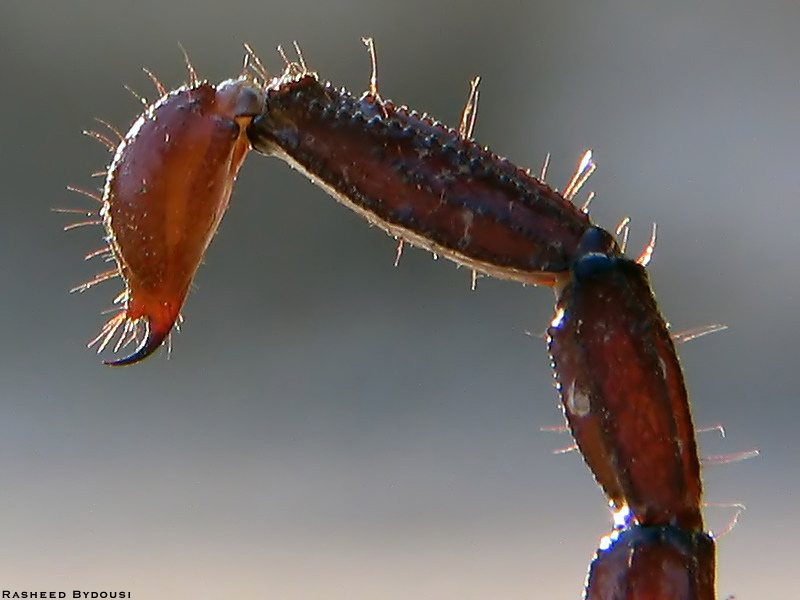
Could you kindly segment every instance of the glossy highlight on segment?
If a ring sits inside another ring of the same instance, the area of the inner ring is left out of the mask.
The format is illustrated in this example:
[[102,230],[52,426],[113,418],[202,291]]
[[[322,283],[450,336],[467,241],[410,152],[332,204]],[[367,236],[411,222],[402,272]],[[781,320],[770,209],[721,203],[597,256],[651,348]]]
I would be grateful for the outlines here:
[[373,71],[370,90],[358,98],[321,80],[302,64],[288,62],[284,74],[269,83],[264,113],[253,120],[247,132],[257,152],[281,158],[330,193],[333,197],[395,238],[430,251],[483,274],[524,283],[552,286],[576,257],[578,245],[590,223],[588,215],[569,200],[583,182],[573,182],[569,192],[563,195],[522,169],[471,140],[477,101],[477,80],[474,84],[458,131],[378,96],[373,53]]
[[585,600],[709,600],[715,598],[715,542],[706,532],[689,531],[673,526],[642,526],[615,532],[604,540],[603,546],[597,553],[590,567],[586,589]]
[[[654,298],[645,269],[652,256],[656,233],[636,261],[624,257],[629,218],[616,227],[623,242],[590,222],[585,205],[579,209],[570,202],[595,167],[588,152],[564,192],[557,192],[540,180],[471,141],[477,103],[477,80],[473,82],[459,129],[454,131],[427,117],[383,99],[378,95],[374,53],[368,40],[374,65],[369,90],[359,98],[320,80],[308,70],[302,58],[269,84],[264,114],[253,120],[248,133],[257,151],[283,159],[352,210],[397,239],[407,241],[481,273],[499,278],[555,287],[558,309],[549,332],[549,345],[565,415],[577,445],[616,513],[628,516],[613,532],[618,540],[613,551],[598,553],[586,597],[605,600],[620,598],[706,600],[714,597],[714,542],[703,530],[699,465],[686,389],[674,345]],[[702,541],[696,547],[675,542],[683,537]],[[608,576],[616,577],[619,585],[607,586]],[[638,557],[627,562],[619,556]]]
[[119,350],[139,339],[142,327],[144,335],[135,351],[128,356],[105,362],[110,365],[128,365],[139,361],[153,353],[167,337],[178,319],[195,272],[227,208],[238,171],[251,145],[244,132],[250,121],[264,109],[264,86],[244,70],[239,78],[224,81],[216,86],[199,80],[188,61],[190,77],[188,84],[169,92],[153,77],[161,97],[145,109],[116,147],[113,160],[107,171],[100,212],[109,248],[126,288],[114,301],[122,306],[90,344],[102,351],[119,335],[113,350]]
[[549,345],[565,416],[578,446],[595,477],[617,510],[628,505],[634,521],[644,525],[676,525],[688,530],[702,530],[699,464],[687,394],[673,342],[657,306],[644,267],[629,259],[591,251],[574,263],[570,280],[557,300],[557,315],[548,331]]
[[567,187],[561,193],[544,182],[549,157],[538,178],[475,143],[472,138],[477,112],[479,77],[473,80],[459,126],[456,130],[385,99],[378,94],[375,55],[371,39],[365,39],[373,63],[368,91],[358,98],[321,80],[309,70],[296,43],[298,62],[290,61],[279,47],[286,68],[274,79],[249,47],[241,77],[214,86],[198,80],[189,64],[191,83],[170,93],[148,72],[162,97],[147,108],[117,146],[102,133],[89,133],[115,152],[102,197],[83,192],[101,202],[100,216],[74,225],[104,223],[109,245],[87,256],[107,256],[118,266],[75,289],[80,291],[119,275],[126,288],[114,301],[122,306],[91,344],[106,348],[120,331],[115,352],[145,335],[132,355],[107,363],[117,365],[136,363],[159,347],[176,323],[196,269],[227,208],[236,174],[249,149],[281,158],[350,209],[398,240],[398,260],[405,241],[465,266],[477,274],[554,288],[557,311],[546,334],[563,412],[577,446],[615,513],[615,529],[603,541],[590,568],[585,597],[591,600],[713,600],[715,596],[715,541],[703,528],[700,469],[688,395],[673,339],[658,308],[645,268],[653,254],[656,233],[636,261],[625,257],[629,218],[622,221],[614,235],[592,223],[587,211],[592,195],[579,207],[572,201],[595,168],[591,152],[585,153]]
[[715,543],[703,527],[700,468],[687,393],[672,338],[659,311],[643,265],[651,252],[644,252],[638,261],[608,253],[607,231],[587,231],[582,255],[572,266],[569,279],[557,291],[556,315],[548,331],[548,343],[565,417],[575,442],[599,485],[603,488],[615,513],[616,528],[604,542],[590,568],[585,597],[596,600],[714,600],[715,596]]

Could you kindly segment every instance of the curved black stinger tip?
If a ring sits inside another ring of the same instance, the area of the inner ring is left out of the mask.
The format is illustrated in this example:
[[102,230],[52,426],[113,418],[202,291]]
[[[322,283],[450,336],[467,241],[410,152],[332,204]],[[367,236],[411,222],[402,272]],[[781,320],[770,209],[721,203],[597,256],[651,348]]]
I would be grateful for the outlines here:
[[103,364],[109,366],[128,366],[139,362],[151,355],[160,347],[170,330],[163,332],[154,332],[148,320],[144,319],[146,331],[146,335],[137,349],[129,356],[114,360],[103,361]]

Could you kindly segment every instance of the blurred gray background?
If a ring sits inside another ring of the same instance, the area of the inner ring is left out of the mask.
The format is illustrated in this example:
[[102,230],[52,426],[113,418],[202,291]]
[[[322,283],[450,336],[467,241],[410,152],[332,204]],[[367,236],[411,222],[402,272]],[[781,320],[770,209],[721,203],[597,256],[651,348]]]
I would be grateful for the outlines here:
[[[273,46],[299,40],[312,67],[325,77],[358,93],[368,85],[369,61],[360,37],[375,36],[381,94],[456,124],[472,75],[484,76],[476,138],[521,165],[537,168],[551,151],[550,181],[562,188],[584,148],[594,148],[599,168],[587,187],[597,192],[592,215],[607,228],[627,214],[633,219],[632,254],[647,241],[651,221],[659,223],[659,245],[650,272],[664,312],[676,330],[718,321],[731,330],[680,347],[698,426],[723,423],[729,435],[700,434],[704,455],[760,448],[760,459],[705,470],[707,501],[749,505],[738,526],[719,542],[719,591],[743,599],[787,598],[796,589],[796,549],[800,540],[798,449],[798,222],[800,199],[800,7],[791,2],[435,2],[39,2],[5,0],[0,5],[0,180],[3,185],[0,223],[0,589],[129,589],[135,598],[409,599],[578,598],[589,560],[610,523],[603,499],[577,454],[553,455],[569,438],[539,428],[562,422],[543,341],[535,337],[551,319],[552,292],[484,279],[470,293],[468,272],[409,248],[395,270],[393,244],[277,160],[251,155],[242,171],[229,212],[197,278],[170,361],[164,352],[134,369],[106,369],[83,344],[94,336],[119,285],[111,282],[78,297],[65,291],[100,269],[80,259],[99,244],[99,228],[60,234],[65,219],[48,209],[91,204],[63,189],[68,184],[92,186],[89,174],[108,162],[104,149],[79,133],[99,116],[126,129],[140,108],[122,84],[153,96],[142,65],[175,86],[186,77],[177,42],[183,42],[201,73],[217,82],[239,72],[243,41],[250,41],[275,71],[282,66]],[[709,526],[721,530],[733,514],[727,508],[708,508]]]

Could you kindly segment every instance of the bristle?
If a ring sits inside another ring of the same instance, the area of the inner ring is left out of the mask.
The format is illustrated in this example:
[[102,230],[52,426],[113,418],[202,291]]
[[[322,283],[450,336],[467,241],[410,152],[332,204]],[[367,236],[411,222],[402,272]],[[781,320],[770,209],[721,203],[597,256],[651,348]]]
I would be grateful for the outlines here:
[[466,139],[471,140],[473,136],[477,115],[479,95],[478,87],[482,79],[478,76],[471,80],[468,98],[462,113],[459,128],[460,135]]
[[560,455],[575,452],[579,450],[577,444],[572,444],[567,446],[551,451],[555,455]]
[[112,132],[116,135],[119,141],[120,142],[124,141],[124,136],[116,127],[104,120],[99,118],[95,117],[95,121],[105,126]]
[[112,300],[113,304],[117,304],[122,303],[127,301],[129,297],[129,289],[125,289],[121,292]]
[[136,329],[136,322],[126,318],[124,325],[122,332],[121,332],[118,340],[113,349],[113,352],[116,353],[123,347],[127,344],[125,344],[126,336],[129,340],[129,334],[131,331]]
[[70,224],[64,227],[62,231],[69,231],[86,226],[94,225],[98,225],[102,224],[102,220],[92,219],[94,220],[89,220]]
[[543,162],[539,177],[540,181],[545,182],[548,169],[551,157],[551,154],[548,152]]
[[98,193],[92,192],[86,190],[75,186],[68,185],[66,188],[69,191],[77,193],[85,196],[103,205],[103,199]]
[[697,434],[711,432],[718,432],[721,438],[724,439],[726,438],[726,431],[723,425],[719,424],[716,424],[704,427],[700,427],[695,430]]
[[656,223],[653,223],[650,240],[644,248],[636,260],[637,263],[644,267],[645,267],[651,262],[656,244],[657,228]]
[[678,332],[671,335],[674,343],[681,344],[718,332],[728,329],[728,326],[724,324],[711,324],[709,325],[701,326]]
[[127,323],[127,319],[123,313],[119,313],[121,314],[113,318],[114,326],[110,327],[106,335],[102,341],[99,345],[97,349],[97,353],[100,354],[106,348],[117,332],[119,328],[123,323]]
[[84,260],[87,261],[99,256],[109,255],[111,254],[111,250],[108,246],[104,246],[93,251],[89,253],[84,256]]
[[538,430],[542,432],[563,433],[568,433],[569,429],[566,425],[560,424],[562,425],[555,425],[541,426]]
[[617,236],[623,235],[620,242],[620,250],[624,253],[626,250],[629,237],[630,229],[630,218],[626,216],[617,227],[616,232]]
[[135,321],[131,321],[132,325],[129,332],[127,339],[125,339],[120,347],[121,350],[125,348],[138,339],[139,333],[139,321],[137,320]]
[[[703,504],[707,507],[730,509],[734,509],[734,514],[724,529],[720,532],[708,532],[712,537],[717,540],[729,534],[735,527],[738,523],[738,520],[747,508],[745,504],[737,502],[731,503],[720,503],[706,502]],[[726,600],[735,600],[734,596],[729,596]]]
[[285,64],[285,68],[290,71],[293,63],[288,59],[288,58],[282,46],[282,45],[279,44],[276,49],[279,54],[283,60]]
[[588,214],[590,205],[595,196],[595,192],[590,192],[587,197],[586,201],[584,203],[580,208],[581,212]]
[[579,162],[575,172],[563,193],[563,197],[568,200],[573,199],[591,175],[596,169],[596,164],[593,159],[593,154],[591,150],[587,150],[583,155]]
[[119,270],[116,268],[99,274],[90,280],[71,289],[69,293],[81,293],[98,284],[108,280],[120,276]]
[[112,318],[107,321],[103,326],[97,336],[87,343],[87,347],[90,348],[106,334],[110,328],[112,328],[117,321],[125,317],[125,313],[124,312],[119,312]]
[[709,455],[701,458],[701,463],[703,466],[722,465],[730,464],[747,460],[760,456],[759,450],[754,449],[743,451],[717,455]]
[[[113,337],[113,334],[127,318],[125,311],[122,311],[107,321],[101,329],[98,335],[89,342],[86,347],[90,348],[99,342],[101,339],[105,338],[110,339],[109,335]],[[98,349],[98,353],[102,351],[102,350],[108,342],[107,342]]]
[[66,214],[76,214],[85,216],[90,217],[96,215],[96,211],[88,211],[84,209],[62,208],[50,208],[51,212]]
[[631,221],[630,217],[626,216],[616,225],[615,230],[615,236],[619,237],[623,230],[628,227]]
[[83,130],[82,133],[87,136],[92,138],[104,145],[108,150],[112,152],[116,150],[117,145],[112,142],[108,137],[96,131],[92,130]]
[[195,86],[199,83],[199,79],[196,71],[190,59],[186,50],[180,42],[179,45],[184,58],[186,67],[189,75],[189,82],[191,86]]
[[245,66],[249,66],[256,74],[258,76],[262,78],[265,83],[271,79],[268,71],[258,56],[249,44],[245,43],[244,46],[246,53],[245,58],[249,58],[251,62],[245,61]]
[[294,39],[293,44],[300,66],[304,75],[309,72],[301,49],[297,41]]
[[369,94],[376,100],[380,98],[378,91],[377,74],[377,61],[373,37],[365,37],[361,40],[367,48],[370,56],[371,64],[371,73],[369,83]]
[[167,95],[167,90],[160,80],[148,69],[144,67],[142,67],[143,72],[145,73],[154,85],[160,97]]
[[125,84],[123,87],[137,99],[143,106],[148,106],[149,104],[148,100],[144,97],[131,88],[129,85]]
[[398,242],[394,264],[395,267],[398,267],[403,251],[404,247],[404,240],[399,237]]
[[126,319],[122,328],[122,330],[117,341],[112,350],[113,354],[114,353],[118,352],[124,339],[129,331],[129,329],[131,326],[131,321],[128,319]]

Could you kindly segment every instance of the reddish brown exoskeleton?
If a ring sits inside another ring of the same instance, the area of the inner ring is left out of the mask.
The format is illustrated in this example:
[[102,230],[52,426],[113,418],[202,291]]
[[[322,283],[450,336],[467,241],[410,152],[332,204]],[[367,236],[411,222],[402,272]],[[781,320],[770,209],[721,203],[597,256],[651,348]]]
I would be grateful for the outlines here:
[[701,531],[689,531],[673,526],[647,526],[637,525],[614,532],[605,539],[590,568],[585,594],[586,600],[712,600],[716,599],[715,584],[715,543],[710,535]]
[[651,600],[679,599],[714,600],[715,566],[714,540],[703,529],[700,470],[688,397],[673,341],[656,304],[644,267],[631,259],[607,254],[609,233],[589,230],[582,246],[583,255],[573,263],[570,277],[558,296],[556,315],[548,331],[549,345],[565,416],[578,448],[621,519],[617,530],[606,538],[591,567],[587,587],[587,598],[599,600],[624,599]]
[[[591,600],[714,600],[715,544],[702,527],[700,471],[688,398],[674,345],[657,305],[644,267],[652,253],[653,241],[637,261],[630,260],[612,235],[591,223],[586,211],[570,202],[594,167],[588,153],[570,184],[560,193],[523,169],[477,145],[471,138],[477,98],[476,81],[458,130],[379,97],[371,41],[365,39],[372,53],[373,69],[370,90],[358,98],[321,80],[307,68],[298,48],[299,63],[286,60],[285,72],[273,79],[248,47],[250,65],[266,86],[246,74],[215,87],[197,82],[168,94],[158,85],[162,98],[144,113],[120,143],[108,173],[101,211],[112,253],[127,287],[119,299],[124,306],[95,339],[104,348],[123,327],[116,349],[136,339],[140,320],[149,326],[144,340],[132,355],[108,364],[129,364],[149,355],[172,329],[198,264],[226,208],[235,176],[249,148],[283,159],[352,210],[400,241],[419,246],[482,274],[556,289],[556,313],[547,336],[565,415],[577,446],[620,519],[592,562],[585,594]],[[104,274],[83,287],[106,278]]]
[[571,186],[562,194],[475,143],[466,135],[379,97],[373,72],[371,89],[359,98],[320,80],[300,60],[269,84],[264,114],[254,119],[248,132],[256,150],[285,160],[344,204],[390,234],[491,276],[556,287],[558,311],[548,335],[566,419],[585,460],[618,513],[628,515],[597,552],[585,594],[596,600],[714,599],[714,541],[703,530],[699,465],[687,395],[673,342],[656,304],[644,267],[653,250],[653,241],[636,262],[624,257],[614,237],[591,223],[586,213],[571,204]]
[[99,214],[106,231],[107,246],[94,254],[112,255],[117,267],[74,289],[80,292],[110,277],[121,276],[126,288],[114,301],[122,306],[89,345],[98,344],[100,352],[119,334],[114,350],[118,350],[139,339],[139,326],[144,325],[145,332],[136,350],[127,357],[105,362],[111,365],[127,365],[141,360],[156,350],[170,333],[179,316],[195,272],[227,208],[237,173],[250,147],[245,131],[254,116],[262,112],[265,98],[263,85],[244,71],[239,78],[225,81],[215,86],[199,79],[188,60],[190,83],[169,92],[152,76],[161,97],[146,108],[115,147],[101,134],[91,132],[92,136],[106,142],[114,152],[114,158],[107,170]]
[[554,285],[559,273],[565,272],[576,255],[581,238],[590,225],[588,215],[543,182],[508,161],[477,145],[469,136],[390,101],[382,101],[375,88],[358,98],[321,80],[301,64],[289,63],[283,75],[269,82],[265,112],[255,119],[247,132],[256,151],[285,160],[355,212],[390,235],[493,277],[541,285]]
[[569,281],[559,296],[554,320],[548,331],[549,345],[566,419],[585,459],[617,510],[627,506],[637,522],[646,525],[674,525],[687,530],[702,529],[699,464],[687,394],[673,342],[655,301],[644,267],[627,258],[608,255],[600,244],[607,247],[607,233],[599,230],[587,235],[593,245],[573,264]]

